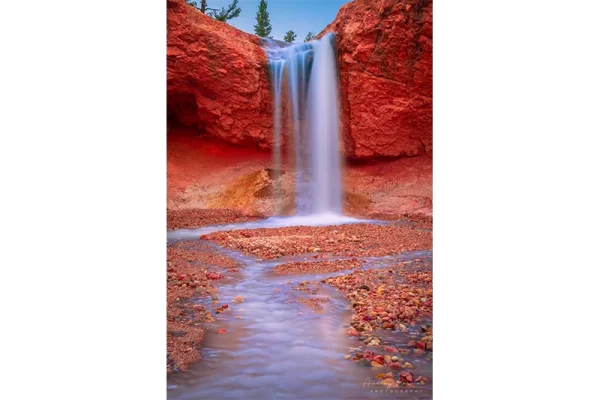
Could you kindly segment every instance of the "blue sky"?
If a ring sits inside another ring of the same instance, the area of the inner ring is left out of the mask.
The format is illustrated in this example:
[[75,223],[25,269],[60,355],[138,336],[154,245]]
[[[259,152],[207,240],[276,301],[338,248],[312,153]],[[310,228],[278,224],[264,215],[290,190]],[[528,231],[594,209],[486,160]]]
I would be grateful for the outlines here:
[[[271,35],[274,39],[283,40],[285,33],[289,30],[293,30],[297,35],[295,42],[302,42],[309,31],[317,34],[334,20],[340,7],[351,0],[268,0],[268,9],[272,30]],[[239,0],[239,6],[241,10],[240,16],[228,21],[229,24],[249,33],[254,33],[254,26],[256,22],[256,14],[260,0]],[[207,7],[219,9],[228,5],[233,0],[207,0]],[[201,1],[197,0],[198,6]]]

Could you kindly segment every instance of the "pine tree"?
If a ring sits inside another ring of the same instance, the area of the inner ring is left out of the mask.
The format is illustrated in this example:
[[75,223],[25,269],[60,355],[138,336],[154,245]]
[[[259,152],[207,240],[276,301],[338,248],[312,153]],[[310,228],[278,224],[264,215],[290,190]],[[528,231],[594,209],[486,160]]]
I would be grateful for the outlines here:
[[296,38],[297,36],[295,32],[291,30],[287,32],[284,38],[284,41],[288,43],[292,43]]
[[255,30],[255,34],[261,37],[266,37],[273,38],[270,35],[272,29],[269,18],[269,14],[267,10],[267,0],[261,0],[259,6],[256,16],[257,24],[254,26]]
[[233,0],[233,3],[229,5],[227,9],[223,8],[219,11],[216,10],[212,11],[210,15],[217,20],[224,22],[228,20],[239,16],[241,10],[238,6],[238,0]]
[[304,42],[307,42],[314,39],[314,35],[313,33],[309,31],[305,38]]

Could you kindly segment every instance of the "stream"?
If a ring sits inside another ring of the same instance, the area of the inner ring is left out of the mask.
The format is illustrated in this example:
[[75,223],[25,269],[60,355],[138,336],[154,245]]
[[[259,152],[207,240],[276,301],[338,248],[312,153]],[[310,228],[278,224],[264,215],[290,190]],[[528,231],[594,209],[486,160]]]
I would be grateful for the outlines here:
[[[428,379],[427,385],[411,388],[401,387],[388,389],[377,383],[376,375],[391,369],[364,367],[343,357],[361,344],[356,338],[346,335],[351,319],[352,312],[346,298],[334,288],[324,285],[323,292],[315,295],[297,292],[293,287],[303,281],[317,281],[328,277],[347,274],[352,271],[306,275],[276,275],[271,271],[274,266],[284,262],[309,260],[306,255],[270,260],[263,260],[221,247],[198,238],[196,242],[214,246],[214,250],[240,262],[239,272],[229,273],[217,284],[219,304],[229,304],[229,312],[216,315],[216,322],[204,323],[205,335],[200,360],[183,373],[172,373],[167,377],[168,399],[370,399],[381,398],[430,399],[432,395],[432,361],[422,356],[407,355],[402,357],[415,366],[411,371],[416,376],[422,375]],[[432,250],[401,253],[394,256],[363,258],[366,262],[361,269],[384,268],[389,265],[418,258],[432,260]],[[376,331],[383,343],[405,348],[408,341],[419,336],[420,325],[409,327],[409,332]],[[327,297],[322,313],[317,313],[292,299],[306,295],[314,297]],[[169,231],[167,238],[169,244],[198,237],[198,230]],[[214,309],[211,298],[191,299],[210,310]],[[235,296],[243,296],[246,300],[239,305],[233,302]],[[227,329],[226,334],[217,334],[218,329]],[[210,231],[215,228],[204,228],[202,233]],[[327,260],[338,260],[344,257],[332,257]]]

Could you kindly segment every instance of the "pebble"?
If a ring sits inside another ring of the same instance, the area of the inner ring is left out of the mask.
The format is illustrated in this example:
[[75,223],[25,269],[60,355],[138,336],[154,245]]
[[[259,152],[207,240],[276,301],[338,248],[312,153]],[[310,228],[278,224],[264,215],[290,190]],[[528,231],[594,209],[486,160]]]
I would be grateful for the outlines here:
[[245,299],[241,296],[236,296],[233,298],[233,302],[236,303],[243,303]]

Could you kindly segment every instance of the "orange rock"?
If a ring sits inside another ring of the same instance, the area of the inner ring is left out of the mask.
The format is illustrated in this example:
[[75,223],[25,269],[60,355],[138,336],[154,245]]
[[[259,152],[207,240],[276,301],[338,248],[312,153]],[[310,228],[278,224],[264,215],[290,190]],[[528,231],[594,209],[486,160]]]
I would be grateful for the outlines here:
[[170,127],[187,126],[198,134],[219,138],[235,144],[257,143],[261,148],[271,147],[273,122],[271,98],[266,57],[257,36],[243,32],[226,23],[218,21],[202,13],[194,7],[186,4],[184,0],[167,0],[167,95],[168,123]]
[[334,21],[316,37],[322,37],[327,31],[336,33],[343,119],[343,132],[346,154],[354,158],[387,157],[404,155],[431,154],[432,144],[432,0],[408,0],[401,2],[394,0],[354,0],[341,7]]
[[[432,149],[432,1],[408,0],[402,3],[394,0],[383,0],[377,3],[367,0],[354,0],[341,7],[336,18],[317,38],[328,32],[336,33],[342,107],[342,127],[346,154],[353,158],[390,157],[405,155],[430,154]],[[263,149],[271,148],[273,143],[273,127],[272,106],[266,57],[257,36],[243,32],[226,23],[214,20],[181,0],[167,0],[167,85],[168,125],[189,127],[198,134],[220,138],[235,144],[259,145]]]

